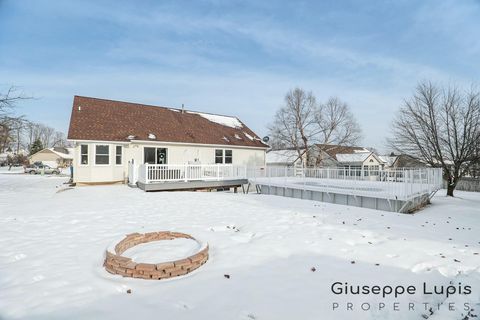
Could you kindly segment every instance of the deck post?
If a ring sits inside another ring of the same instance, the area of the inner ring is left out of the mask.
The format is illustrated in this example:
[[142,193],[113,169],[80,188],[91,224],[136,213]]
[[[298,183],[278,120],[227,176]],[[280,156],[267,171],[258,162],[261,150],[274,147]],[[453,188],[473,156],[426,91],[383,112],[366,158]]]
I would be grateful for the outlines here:
[[188,180],[188,168],[186,162],[184,165],[184,181],[187,182]]

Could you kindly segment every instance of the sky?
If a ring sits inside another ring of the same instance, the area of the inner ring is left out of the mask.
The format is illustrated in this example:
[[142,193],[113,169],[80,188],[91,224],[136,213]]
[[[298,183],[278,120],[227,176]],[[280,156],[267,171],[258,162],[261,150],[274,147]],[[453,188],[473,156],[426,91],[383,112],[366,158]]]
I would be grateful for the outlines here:
[[173,107],[185,105],[186,109],[237,116],[261,137],[268,134],[268,125],[290,89],[297,87],[313,92],[320,102],[336,95],[349,105],[363,131],[361,145],[387,151],[386,142],[393,117],[405,98],[411,96],[417,82],[426,80],[445,85],[455,85],[467,88],[472,84],[478,85],[480,74],[480,0],[316,1],[105,1],[84,1],[0,0],[0,93],[12,85],[33,98],[18,104],[17,113],[67,133],[74,94],[79,95]]

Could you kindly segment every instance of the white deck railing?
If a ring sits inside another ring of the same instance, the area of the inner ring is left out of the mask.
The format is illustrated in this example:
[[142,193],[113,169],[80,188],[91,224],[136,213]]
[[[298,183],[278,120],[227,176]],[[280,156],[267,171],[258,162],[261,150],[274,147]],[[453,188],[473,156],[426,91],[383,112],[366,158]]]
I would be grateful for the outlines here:
[[341,168],[292,168],[268,167],[266,168],[248,168],[247,173],[250,180],[255,183],[267,183],[278,186],[288,186],[307,189],[320,189],[328,192],[368,196],[379,196],[394,199],[409,199],[421,194],[431,193],[442,188],[443,178],[441,168],[408,168],[381,170],[369,170]]
[[181,181],[187,182],[190,181],[205,181],[214,180],[242,179],[246,178],[246,166],[239,166],[220,164],[205,165],[201,164],[169,165],[161,165],[143,164],[139,166],[138,181],[144,183],[168,182]]
[[[381,170],[368,170],[341,168],[313,168],[253,167],[218,164],[209,164],[159,165],[143,164],[138,167],[138,181],[146,184],[150,183],[184,181],[216,181],[234,179],[248,179],[254,183],[268,183],[272,185],[309,189],[322,190],[328,192],[367,196],[374,196],[392,199],[409,199],[418,195],[431,193],[442,188],[442,168],[408,168]],[[136,173],[136,170],[129,170]]]

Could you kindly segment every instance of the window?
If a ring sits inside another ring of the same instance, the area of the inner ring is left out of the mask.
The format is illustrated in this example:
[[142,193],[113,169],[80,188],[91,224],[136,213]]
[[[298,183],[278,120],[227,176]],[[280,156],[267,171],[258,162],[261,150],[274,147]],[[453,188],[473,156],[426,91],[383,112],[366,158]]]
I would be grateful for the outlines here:
[[215,149],[215,164],[231,164],[233,159],[232,154],[232,150]]
[[98,165],[108,165],[109,163],[109,146],[107,145],[96,145],[95,160],[95,164]]
[[168,162],[168,150],[169,149],[165,148],[144,147],[144,163],[147,164],[167,164]]
[[144,150],[144,163],[149,164],[155,164],[156,162],[156,149],[151,147],[145,147]]
[[81,164],[84,165],[88,165],[88,145],[81,145],[81,149],[80,154],[81,152],[80,160],[81,158]]
[[122,163],[122,146],[116,146],[116,165],[121,165]]
[[225,159],[224,163],[227,164],[231,164],[232,162],[232,150],[225,150]]
[[364,167],[364,176],[369,176],[369,167],[370,166],[366,165]]
[[222,164],[223,162],[223,150],[221,149],[216,149],[215,152],[215,164]]

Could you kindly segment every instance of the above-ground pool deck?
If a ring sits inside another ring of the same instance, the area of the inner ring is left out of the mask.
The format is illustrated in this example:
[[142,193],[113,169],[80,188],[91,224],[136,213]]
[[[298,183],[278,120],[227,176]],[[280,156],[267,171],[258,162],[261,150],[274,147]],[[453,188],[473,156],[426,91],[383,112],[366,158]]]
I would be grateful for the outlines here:
[[428,203],[432,195],[443,186],[442,168],[402,168],[383,170],[371,170],[367,167],[362,169],[338,168],[255,167],[237,166],[226,164],[205,165],[203,164],[161,165],[143,164],[137,167],[129,163],[129,185],[136,186],[145,191],[166,191],[212,189],[223,190],[233,188],[234,190],[245,185],[256,185],[257,191],[261,193],[313,200],[360,207],[397,212],[411,212]]
[[284,177],[277,177],[273,178],[256,178],[254,181],[260,193],[265,194],[281,196],[325,202],[387,211],[407,213],[415,211],[418,208],[428,203],[433,193],[426,185],[419,183],[412,183],[406,184],[398,182],[365,181],[347,180],[327,179]]
[[209,181],[190,181],[186,182],[182,181],[173,181],[163,182],[149,183],[137,182],[137,186],[141,189],[145,191],[175,191],[186,190],[219,189],[224,189],[233,188],[236,192],[236,189],[248,183],[248,179],[227,179],[229,180]]

